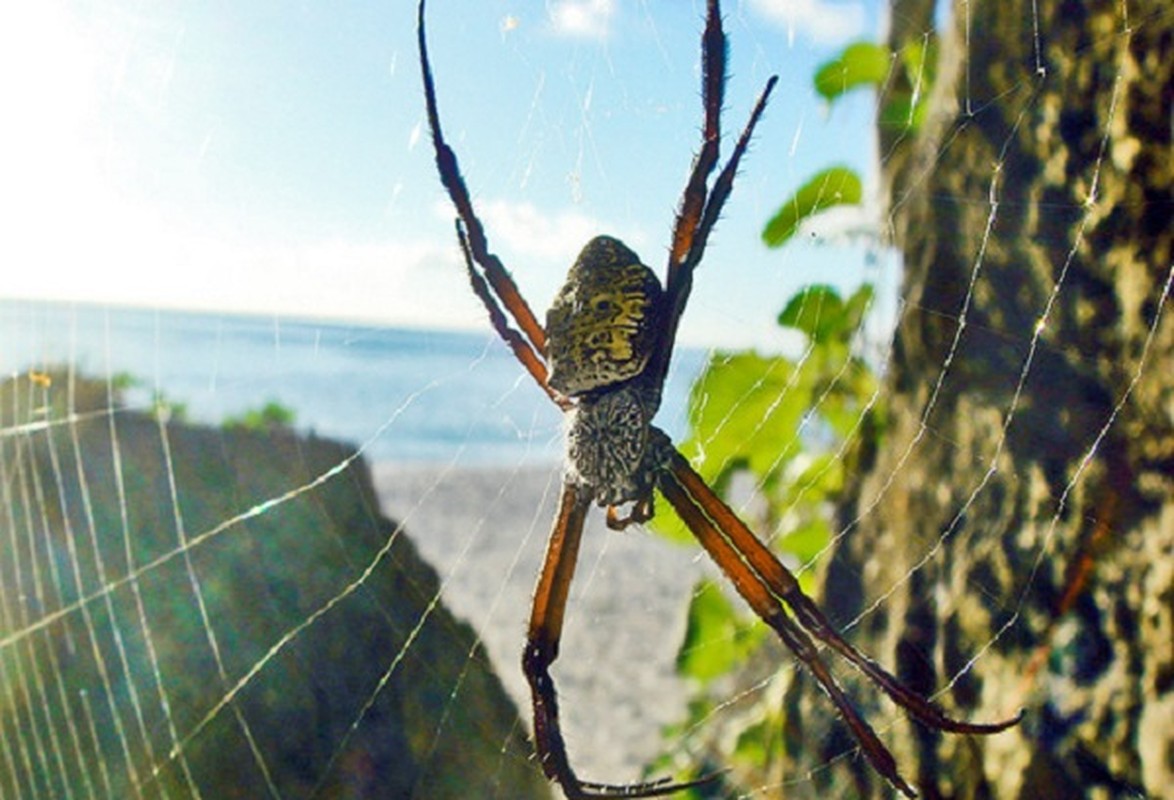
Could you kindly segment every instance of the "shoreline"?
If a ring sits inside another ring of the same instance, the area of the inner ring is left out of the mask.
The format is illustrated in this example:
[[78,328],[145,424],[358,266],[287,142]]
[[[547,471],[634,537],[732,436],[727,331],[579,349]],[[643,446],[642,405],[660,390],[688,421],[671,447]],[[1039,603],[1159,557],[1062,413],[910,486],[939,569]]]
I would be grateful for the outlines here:
[[[686,684],[674,673],[674,660],[684,632],[686,611],[692,588],[705,572],[693,551],[666,542],[644,527],[618,532],[607,530],[601,510],[589,515],[567,611],[560,657],[552,670],[560,696],[560,715],[572,763],[584,779],[620,782],[640,779],[643,765],[663,751],[662,727],[685,718]],[[383,514],[402,523],[421,554],[441,575],[443,600],[453,613],[469,622],[480,635],[494,667],[529,728],[529,692],[520,664],[534,586],[554,516],[561,480],[561,466],[524,464],[515,468],[413,465],[374,463],[370,470]]]

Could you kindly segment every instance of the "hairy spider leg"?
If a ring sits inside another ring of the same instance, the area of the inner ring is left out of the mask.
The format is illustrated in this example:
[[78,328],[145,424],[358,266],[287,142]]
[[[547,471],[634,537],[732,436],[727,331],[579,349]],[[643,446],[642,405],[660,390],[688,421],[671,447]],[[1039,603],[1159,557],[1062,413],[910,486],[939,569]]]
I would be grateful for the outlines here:
[[517,359],[553,401],[564,411],[572,407],[572,402],[548,384],[548,369],[542,357],[515,329],[511,328],[505,315],[485,279],[475,268],[474,260],[465,231],[459,220],[456,220],[456,231],[465,262],[468,279],[475,295],[480,299],[487,311],[493,328],[501,339],[509,346]]
[[915,797],[916,793],[899,774],[894,758],[847,697],[821,657],[810,637],[789,617],[771,589],[745,560],[743,555],[725,534],[706,515],[697,499],[690,494],[681,476],[674,470],[662,475],[658,484],[661,491],[712,559],[723,571],[757,616],[776,632],[784,644],[810,671],[833,702],[875,769],[906,796]]
[[702,39],[702,96],[704,115],[701,149],[696,155],[680,201],[673,228],[666,278],[663,327],[658,346],[646,370],[652,384],[662,385],[667,374],[678,326],[692,288],[692,273],[701,260],[709,236],[731,191],[739,162],[749,146],[753,131],[764,111],[770,95],[777,82],[777,76],[770,77],[760,95],[728,161],[720,173],[711,191],[708,185],[709,176],[716,167],[720,153],[720,122],[726,78],[727,47],[718,0],[709,0],[705,30]]
[[[544,358],[546,334],[514,281],[498,257],[489,251],[484,227],[476,214],[455,153],[444,138],[440,122],[434,83],[427,51],[425,27],[425,0],[420,0],[418,8],[418,40],[427,114],[437,166],[443,184],[458,213],[457,233],[473,289],[488,311],[495,330],[511,348],[519,360],[536,381],[560,407],[567,408],[567,401],[547,385],[547,371]],[[501,306],[509,312],[525,338],[510,327]],[[474,265],[479,265],[484,274],[478,273]]]
[[708,0],[706,24],[702,39],[702,101],[704,113],[701,150],[697,153],[679,205],[672,236],[667,282],[670,286],[674,280],[673,272],[691,248],[693,236],[704,209],[708,191],[708,177],[715,167],[720,153],[720,120],[725,90],[727,42],[722,25],[718,0]]
[[[895,787],[911,798],[916,794],[898,773],[894,757],[854,708],[819,655],[808,633],[849,660],[913,717],[929,727],[953,733],[994,734],[1020,722],[1023,710],[1011,719],[994,723],[969,723],[948,717],[940,708],[912,690],[842,638],[819,608],[801,589],[796,578],[709,487],[661,431],[654,429],[653,435],[668,454],[668,469],[660,474],[657,485],[706,550],[759,617],[778,634],[781,640],[812,673],[840,711],[871,764]],[[794,620],[784,611],[784,604],[794,615]]]
[[662,796],[711,782],[717,775],[709,775],[684,783],[670,783],[668,779],[622,785],[587,782],[579,779],[570,764],[559,721],[556,692],[549,668],[557,658],[567,600],[575,568],[586,515],[591,503],[591,493],[575,483],[568,482],[563,485],[558,513],[548,543],[543,566],[535,592],[522,663],[531,691],[536,749],[545,775],[559,783],[570,800],[585,798],[626,798]]

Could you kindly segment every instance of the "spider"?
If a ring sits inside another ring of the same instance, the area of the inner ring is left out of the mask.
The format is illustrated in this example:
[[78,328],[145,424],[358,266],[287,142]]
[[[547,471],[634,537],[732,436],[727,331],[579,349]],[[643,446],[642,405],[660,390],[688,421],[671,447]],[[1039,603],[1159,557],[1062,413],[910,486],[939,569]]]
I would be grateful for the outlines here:
[[704,481],[652,420],[659,406],[678,325],[709,236],[730,193],[737,168],[778,77],[767,81],[727,162],[711,186],[709,180],[719,160],[721,110],[726,77],[726,46],[718,0],[709,0],[702,42],[703,142],[695,159],[675,217],[665,285],[618,239],[599,235],[584,246],[547,314],[542,326],[499,258],[489,251],[485,229],[475,213],[454,152],[443,137],[425,36],[425,0],[419,0],[418,41],[427,115],[440,179],[456,209],[456,233],[472,289],[487,310],[493,328],[540,387],[567,416],[566,437],[567,462],[558,509],[535,593],[521,664],[531,691],[535,748],[543,770],[571,798],[646,797],[670,794],[714,780],[716,773],[678,784],[665,779],[631,784],[607,784],[581,780],[572,768],[561,731],[555,687],[549,671],[557,657],[565,609],[586,515],[593,503],[605,508],[608,527],[618,529],[652,519],[654,488],[661,492],[743,598],[821,684],[873,767],[898,790],[913,798],[915,792],[899,773],[894,758],[837,683],[812,637],[846,658],[908,713],[928,727],[953,733],[992,734],[1017,724],[1023,712],[1009,720],[986,724],[956,721],[847,642],[800,587],[796,579]]

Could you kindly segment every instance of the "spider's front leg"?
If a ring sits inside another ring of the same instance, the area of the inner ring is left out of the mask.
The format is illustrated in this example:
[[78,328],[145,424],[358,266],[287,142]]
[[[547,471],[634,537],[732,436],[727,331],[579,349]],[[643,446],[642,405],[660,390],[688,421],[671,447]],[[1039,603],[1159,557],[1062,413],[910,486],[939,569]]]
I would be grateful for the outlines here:
[[559,783],[569,800],[584,798],[626,798],[663,796],[710,782],[714,776],[707,776],[685,783],[670,783],[667,779],[641,783],[618,785],[581,781],[571,767],[559,720],[557,693],[549,670],[558,655],[565,610],[586,516],[593,499],[589,489],[571,479],[564,483],[554,528],[548,542],[544,563],[536,589],[522,662],[523,669],[531,690],[536,751],[545,774]]
[[[425,1],[420,0],[418,7],[418,44],[426,110],[437,167],[441,181],[457,212],[456,230],[471,287],[486,309],[495,330],[538,384],[563,411],[570,407],[567,398],[550,387],[547,380],[547,368],[543,356],[546,346],[546,334],[524,297],[499,258],[488,249],[488,242],[484,227],[476,214],[454,150],[446,143],[441,125],[434,81],[428,55],[425,25]],[[512,326],[511,319],[520,331]]]

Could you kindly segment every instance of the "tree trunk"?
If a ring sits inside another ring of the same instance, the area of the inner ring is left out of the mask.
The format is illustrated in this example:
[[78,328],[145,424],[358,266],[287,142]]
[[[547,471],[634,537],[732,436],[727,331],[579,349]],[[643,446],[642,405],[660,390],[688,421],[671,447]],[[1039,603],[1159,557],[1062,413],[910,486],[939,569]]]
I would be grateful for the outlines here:
[[[1174,793],[1174,312],[1168,294],[1172,265],[1174,178],[1171,134],[1174,19],[1166,0],[962,2],[942,36],[929,116],[918,132],[880,131],[891,236],[905,257],[903,304],[885,391],[891,423],[872,462],[864,464],[841,512],[839,545],[826,574],[824,605],[845,626],[854,643],[874,656],[961,718],[992,722],[1026,708],[1026,719],[1014,730],[992,737],[944,736],[903,719],[851,674],[842,675],[896,754],[902,771],[926,797],[1173,797]],[[852,746],[807,679],[788,694],[788,713],[812,748],[789,766],[833,794],[853,796],[887,791],[861,758],[832,759]],[[894,50],[916,40],[932,26],[926,3],[894,1]]]

